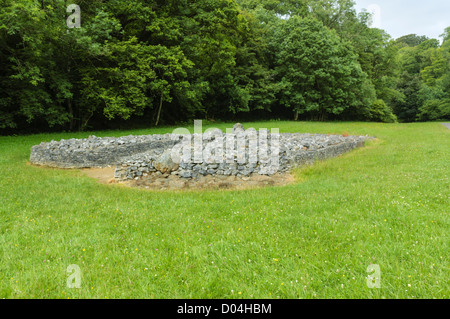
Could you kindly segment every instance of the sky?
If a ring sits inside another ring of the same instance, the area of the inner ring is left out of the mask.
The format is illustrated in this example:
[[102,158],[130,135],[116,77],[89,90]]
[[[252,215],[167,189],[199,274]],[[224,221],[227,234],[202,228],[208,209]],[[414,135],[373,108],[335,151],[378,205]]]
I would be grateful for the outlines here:
[[445,28],[450,27],[450,0],[355,0],[357,12],[359,12],[364,8],[371,12],[377,12],[374,17],[372,26],[383,29],[395,39],[408,34],[424,35],[430,38],[442,39],[438,37],[443,33]]

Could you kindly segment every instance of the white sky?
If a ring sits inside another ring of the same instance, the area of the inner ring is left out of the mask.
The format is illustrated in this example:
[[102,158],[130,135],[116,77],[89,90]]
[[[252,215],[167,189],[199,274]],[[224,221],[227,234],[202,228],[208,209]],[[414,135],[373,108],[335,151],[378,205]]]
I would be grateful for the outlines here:
[[439,36],[443,33],[445,28],[450,27],[450,0],[354,0],[356,3],[356,9],[358,13],[364,8],[371,12],[375,12],[368,8],[372,8],[380,12],[376,16],[373,27],[377,27],[383,29],[395,39],[404,35],[411,34],[424,35],[430,38],[440,39]]

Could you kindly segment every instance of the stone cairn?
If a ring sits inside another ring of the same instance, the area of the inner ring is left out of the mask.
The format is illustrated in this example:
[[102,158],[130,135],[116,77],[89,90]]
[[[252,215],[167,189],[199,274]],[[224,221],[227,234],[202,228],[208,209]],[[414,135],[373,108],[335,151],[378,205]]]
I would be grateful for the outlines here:
[[86,139],[75,139],[56,141],[33,146],[31,150],[30,163],[61,168],[86,168],[115,166],[115,181],[139,180],[149,176],[165,176],[174,175],[182,179],[194,179],[204,176],[227,176],[246,177],[254,175],[271,175],[287,172],[295,167],[314,163],[315,161],[338,156],[355,148],[363,146],[365,141],[372,138],[367,136],[352,136],[288,133],[275,134],[267,130],[246,129],[240,124],[236,124],[230,133],[219,130],[201,134],[177,134],[130,136],[116,138],[108,137],[102,138],[91,136]]

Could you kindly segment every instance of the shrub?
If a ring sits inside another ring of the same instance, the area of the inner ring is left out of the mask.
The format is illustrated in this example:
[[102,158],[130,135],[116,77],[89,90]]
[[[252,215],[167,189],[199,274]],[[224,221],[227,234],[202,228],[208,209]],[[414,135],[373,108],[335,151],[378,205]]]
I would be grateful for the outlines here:
[[450,119],[450,99],[446,99],[440,100],[435,99],[433,100],[429,100],[425,102],[423,106],[419,108],[419,113],[417,117],[418,121],[439,120]]
[[397,117],[393,113],[391,108],[382,100],[379,99],[374,101],[370,109],[370,119],[373,121],[377,121],[387,123],[393,123],[397,122]]

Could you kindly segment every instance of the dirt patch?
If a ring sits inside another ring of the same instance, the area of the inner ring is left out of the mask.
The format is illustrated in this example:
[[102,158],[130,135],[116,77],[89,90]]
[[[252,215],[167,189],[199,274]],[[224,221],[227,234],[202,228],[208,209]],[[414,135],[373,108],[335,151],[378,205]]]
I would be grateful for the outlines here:
[[115,183],[114,175],[115,171],[115,167],[109,167],[105,168],[92,168],[82,169],[81,171],[86,175],[89,177],[96,179],[101,183],[104,184],[110,184]]
[[208,175],[193,179],[185,179],[172,175],[155,177],[157,176],[150,176],[137,180],[126,182],[129,186],[155,190],[180,190],[187,189],[200,190],[204,189],[213,190],[237,190],[257,188],[271,186],[281,186],[293,183],[295,180],[293,176],[289,174],[277,174],[272,176],[253,175],[248,177],[224,176],[214,176]]
[[109,167],[107,168],[96,168],[82,169],[82,172],[87,176],[95,179],[102,184],[112,184],[114,183],[130,187],[140,188],[152,190],[200,190],[204,189],[213,190],[239,190],[257,188],[271,186],[281,186],[290,184],[295,182],[295,178],[290,174],[276,174],[272,176],[254,175],[247,177],[225,176],[213,176],[209,175],[200,177],[195,179],[186,179],[173,175],[164,174],[160,175],[149,175],[136,180],[121,182],[116,182],[114,178],[115,167]]

